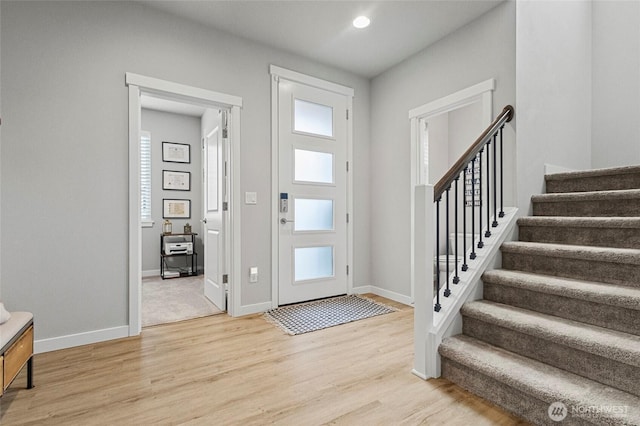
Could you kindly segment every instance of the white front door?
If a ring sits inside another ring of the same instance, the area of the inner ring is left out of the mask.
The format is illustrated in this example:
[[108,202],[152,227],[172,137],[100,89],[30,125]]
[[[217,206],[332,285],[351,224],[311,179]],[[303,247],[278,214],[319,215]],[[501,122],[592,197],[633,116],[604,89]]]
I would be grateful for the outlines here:
[[228,115],[225,111],[218,113],[218,125],[203,139],[203,181],[204,195],[203,199],[204,209],[203,229],[204,259],[204,294],[210,300],[221,310],[226,311],[227,292],[226,257],[226,248],[225,229],[228,211],[228,181],[227,172],[228,166],[227,155],[228,151],[227,147],[228,141],[224,131]]
[[277,218],[279,230],[279,266],[278,301],[280,305],[322,298],[347,293],[347,130],[347,96],[286,80],[281,78],[278,83],[278,113],[279,213]]

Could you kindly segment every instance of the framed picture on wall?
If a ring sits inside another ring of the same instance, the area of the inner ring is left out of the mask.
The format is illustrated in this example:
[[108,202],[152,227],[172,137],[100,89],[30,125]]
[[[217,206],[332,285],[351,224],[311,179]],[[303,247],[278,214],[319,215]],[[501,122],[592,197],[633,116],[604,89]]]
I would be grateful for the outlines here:
[[187,219],[191,217],[191,200],[187,199],[163,199],[163,218],[168,219]]
[[185,144],[169,142],[162,142],[162,156],[163,162],[186,163],[190,163],[190,144]]
[[190,181],[191,173],[189,172],[168,170],[163,170],[163,190],[171,190],[186,191],[190,191]]

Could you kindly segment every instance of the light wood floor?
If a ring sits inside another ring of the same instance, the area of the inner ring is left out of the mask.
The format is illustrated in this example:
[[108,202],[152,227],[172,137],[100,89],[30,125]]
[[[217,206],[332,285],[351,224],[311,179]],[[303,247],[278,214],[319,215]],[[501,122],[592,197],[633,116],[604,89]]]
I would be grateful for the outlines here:
[[359,425],[434,424],[459,425],[512,425],[525,423],[443,379],[424,381],[411,374],[413,351],[413,309],[384,300],[402,311],[298,336],[288,336],[258,315],[236,319],[221,315],[147,328],[141,336],[42,354],[35,356],[35,388],[26,391],[24,371],[0,401],[0,424],[5,425],[138,425],[171,424],[205,425],[254,424],[310,425],[331,424]]

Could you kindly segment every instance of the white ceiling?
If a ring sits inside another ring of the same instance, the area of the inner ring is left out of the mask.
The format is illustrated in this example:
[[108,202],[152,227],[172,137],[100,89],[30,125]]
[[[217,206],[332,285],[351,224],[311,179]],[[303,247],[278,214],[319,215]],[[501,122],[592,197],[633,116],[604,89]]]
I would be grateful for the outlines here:
[[[174,15],[181,16],[238,36],[287,51],[370,78],[377,75],[480,16],[505,0],[388,0],[384,1],[314,0],[266,0],[260,1],[238,0],[227,1],[221,0],[196,1],[188,0],[139,0],[139,2]],[[361,13],[371,18],[371,25],[363,30],[356,30],[350,22]]]

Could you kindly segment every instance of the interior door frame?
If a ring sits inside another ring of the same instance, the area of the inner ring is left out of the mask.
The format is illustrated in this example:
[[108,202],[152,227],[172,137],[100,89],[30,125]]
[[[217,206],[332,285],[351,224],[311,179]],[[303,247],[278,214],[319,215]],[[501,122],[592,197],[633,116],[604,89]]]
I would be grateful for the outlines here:
[[142,231],[140,215],[140,158],[141,94],[159,97],[214,108],[224,108],[229,110],[231,115],[228,128],[230,135],[230,195],[228,228],[230,232],[227,236],[231,248],[227,254],[230,258],[229,285],[229,300],[228,313],[233,316],[241,311],[240,279],[241,275],[240,200],[240,113],[242,105],[242,98],[235,96],[141,75],[128,72],[125,75],[125,84],[128,88],[128,96],[129,126],[128,130],[129,160],[129,192],[128,267],[129,301],[129,336],[136,336],[141,333],[142,239]]
[[347,264],[349,271],[347,278],[347,293],[351,294],[353,290],[353,231],[354,227],[353,202],[353,106],[354,89],[349,87],[334,83],[274,65],[270,65],[271,85],[271,126],[272,130],[271,145],[272,162],[271,166],[272,196],[271,216],[272,254],[272,308],[278,307],[279,293],[279,224],[278,220],[279,214],[279,124],[278,116],[279,86],[279,79],[283,79],[343,95],[347,98],[347,108],[349,116],[347,120],[347,160],[349,167],[347,174],[347,212],[349,219],[347,226]]
[[[493,121],[493,95],[496,85],[496,79],[489,79],[482,82],[410,110],[409,115],[411,134],[410,162],[411,166],[411,175],[410,196],[411,204],[410,208],[411,216],[411,256],[412,262],[414,258],[415,218],[415,196],[414,189],[416,185],[423,184],[420,180],[421,167],[420,162],[423,157],[421,142],[422,124],[428,118],[464,107],[476,102],[480,102],[482,107],[482,127],[486,127]],[[411,269],[411,303],[415,305],[415,285],[414,268],[412,263]]]

